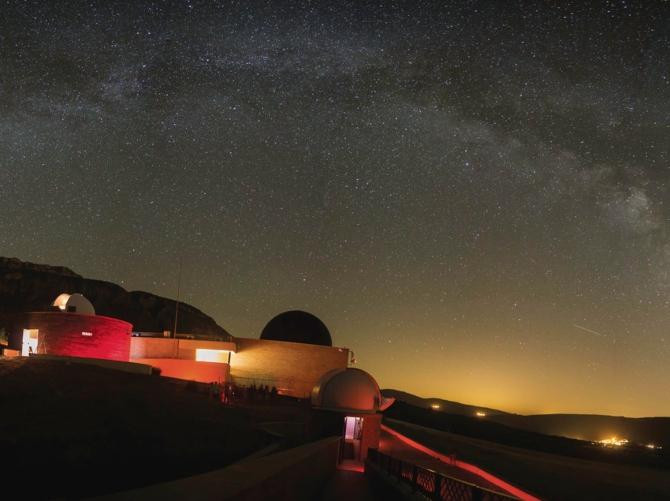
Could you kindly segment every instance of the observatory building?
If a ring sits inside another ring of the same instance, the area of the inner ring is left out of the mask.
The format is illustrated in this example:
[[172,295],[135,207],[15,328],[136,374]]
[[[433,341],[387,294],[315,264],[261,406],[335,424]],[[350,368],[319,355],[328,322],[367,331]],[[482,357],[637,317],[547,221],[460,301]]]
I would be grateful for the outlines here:
[[324,323],[315,316],[307,312],[296,310],[281,313],[270,320],[262,331],[260,338],[263,340],[270,340],[308,344],[331,347],[332,341],[330,333]]
[[58,308],[58,310],[66,312],[91,315],[95,315],[95,309],[88,299],[81,294],[77,293],[71,294],[63,293],[58,296],[52,304],[52,307]]
[[330,332],[321,320],[307,312],[295,310],[282,313],[271,319],[263,329],[259,339],[235,337],[224,342],[180,337],[167,337],[166,333],[138,336],[132,334],[132,324],[119,319],[96,315],[94,306],[83,295],[63,293],[54,300],[48,311],[2,314],[0,324],[8,334],[8,350],[22,356],[55,356],[84,359],[91,363],[109,366],[111,359],[117,368],[134,372],[159,372],[163,376],[207,383],[231,383],[239,387],[260,386],[276,389],[280,395],[310,400],[314,410],[310,426],[313,436],[342,435],[340,459],[359,463],[365,460],[368,449],[379,447],[381,412],[394,401],[383,398],[378,385],[372,376],[363,370],[349,367],[350,353],[347,348],[333,346]]
[[122,320],[110,317],[96,315],[94,307],[83,295],[62,293],[53,301],[50,311],[27,312],[3,315],[1,327],[6,328],[9,347],[23,356],[43,354],[124,361],[128,361],[130,350],[130,336],[133,325]]
[[330,333],[322,321],[312,314],[302,311],[295,310],[282,313],[271,319],[261,332],[260,339],[242,338],[234,338],[238,349],[231,357],[231,376],[233,380],[240,383],[258,381],[263,385],[276,386],[280,393],[300,398],[309,398],[313,388],[320,380],[325,373],[335,369],[343,369],[348,366],[350,353],[347,348],[333,347]]
[[348,348],[334,347],[327,327],[314,315],[301,311],[284,312],[271,319],[264,328],[259,339],[235,337],[225,341],[202,340],[186,335],[172,337],[167,333],[144,333],[140,336],[132,335],[132,324],[119,319],[96,315],[94,306],[80,293],[64,293],[57,296],[47,311],[0,314],[0,325],[8,334],[8,351],[22,356],[35,355],[50,355],[130,362],[152,367],[164,376],[207,383],[214,382],[220,383],[231,382],[240,386],[260,386],[275,387],[280,394],[300,398],[309,398],[313,388],[328,371],[347,368],[350,355]]
[[289,311],[278,315],[268,322],[261,334],[260,339],[235,337],[228,341],[213,341],[167,337],[160,335],[131,337],[129,361],[151,365],[159,370],[165,376],[204,382],[231,382],[240,386],[260,386],[275,387],[280,394],[297,398],[309,398],[313,388],[325,373],[335,369],[345,369],[348,365],[350,353],[347,348],[333,347],[330,333],[324,324],[315,316],[303,311]]
[[379,413],[390,406],[395,400],[382,397],[378,384],[370,374],[358,368],[335,369],[323,375],[318,384],[314,386],[311,397],[311,402],[315,412],[315,425],[320,435],[335,435],[342,434],[340,461],[364,462],[370,448],[378,448],[380,435],[381,417]]

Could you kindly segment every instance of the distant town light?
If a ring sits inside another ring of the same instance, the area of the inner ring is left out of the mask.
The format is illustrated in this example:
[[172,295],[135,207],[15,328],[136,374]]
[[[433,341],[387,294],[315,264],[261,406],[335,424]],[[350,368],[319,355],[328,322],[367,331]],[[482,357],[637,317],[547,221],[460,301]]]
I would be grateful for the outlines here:
[[441,407],[442,406],[438,403],[432,403],[430,407],[434,410],[439,410]]
[[626,439],[621,438],[617,438],[616,436],[601,440],[598,443],[604,446],[608,446],[617,447],[626,445],[629,441]]
[[487,414],[485,412],[481,411],[478,411],[474,414],[478,417],[486,417]]
[[650,449],[662,449],[662,447],[660,446],[658,446],[652,443],[648,443],[650,444],[646,444],[646,447]]

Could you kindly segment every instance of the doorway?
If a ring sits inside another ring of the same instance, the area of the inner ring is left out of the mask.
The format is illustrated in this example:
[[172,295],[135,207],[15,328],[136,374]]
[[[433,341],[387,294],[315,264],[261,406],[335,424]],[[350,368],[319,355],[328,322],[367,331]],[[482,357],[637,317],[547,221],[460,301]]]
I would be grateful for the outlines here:
[[21,354],[21,356],[28,356],[33,353],[37,353],[38,341],[39,332],[38,329],[24,329],[23,332]]
[[346,416],[344,419],[343,440],[342,444],[343,444],[341,457],[341,461],[348,460],[360,461],[361,437],[362,439],[363,417]]

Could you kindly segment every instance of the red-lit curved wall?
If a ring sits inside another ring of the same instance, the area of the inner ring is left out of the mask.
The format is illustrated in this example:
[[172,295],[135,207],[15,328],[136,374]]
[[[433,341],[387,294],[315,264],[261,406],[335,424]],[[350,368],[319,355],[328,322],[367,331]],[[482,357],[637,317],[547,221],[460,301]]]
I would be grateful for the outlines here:
[[9,331],[9,346],[14,349],[21,350],[22,343],[23,329],[38,329],[38,339],[37,354],[45,354],[97,358],[124,361],[129,361],[130,343],[132,324],[118,319],[102,316],[60,312],[35,312],[13,315],[4,319]]

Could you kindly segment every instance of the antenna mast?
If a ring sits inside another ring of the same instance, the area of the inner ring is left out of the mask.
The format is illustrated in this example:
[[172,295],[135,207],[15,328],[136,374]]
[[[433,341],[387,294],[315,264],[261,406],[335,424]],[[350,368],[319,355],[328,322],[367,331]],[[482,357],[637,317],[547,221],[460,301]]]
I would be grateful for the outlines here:
[[179,263],[178,283],[177,286],[177,297],[175,305],[175,313],[173,331],[173,338],[176,338],[177,333],[178,311],[179,307],[180,291],[181,280],[182,266],[182,259],[180,256]]

